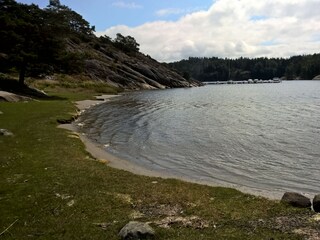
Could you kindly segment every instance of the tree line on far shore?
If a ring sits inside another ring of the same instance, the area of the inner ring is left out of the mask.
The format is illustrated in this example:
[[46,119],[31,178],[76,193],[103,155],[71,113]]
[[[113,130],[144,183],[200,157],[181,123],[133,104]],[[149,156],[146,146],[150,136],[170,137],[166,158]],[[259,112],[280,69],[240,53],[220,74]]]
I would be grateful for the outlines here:
[[320,54],[314,54],[312,55],[295,56],[288,58],[245,58],[241,57],[237,59],[220,58],[214,57],[210,58],[190,57],[189,59],[171,63],[169,65],[170,67],[175,69],[182,73],[186,78],[191,77],[203,82],[212,81],[243,80],[254,79],[271,79],[275,78],[292,79],[312,79],[318,75],[320,75]]

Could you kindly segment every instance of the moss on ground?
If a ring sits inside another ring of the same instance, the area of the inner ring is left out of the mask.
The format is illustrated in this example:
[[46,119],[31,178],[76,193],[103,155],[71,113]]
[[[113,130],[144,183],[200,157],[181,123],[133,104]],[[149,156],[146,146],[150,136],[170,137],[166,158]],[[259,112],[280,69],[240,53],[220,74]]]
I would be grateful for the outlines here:
[[[267,199],[242,193],[233,189],[199,185],[172,179],[163,179],[140,176],[124,171],[111,168],[107,165],[93,159],[84,149],[82,142],[70,131],[58,129],[56,119],[61,118],[70,118],[76,111],[72,100],[90,96],[93,93],[65,91],[59,100],[48,100],[17,103],[8,103],[0,102],[0,128],[6,128],[15,134],[11,137],[0,136],[0,166],[1,170],[0,181],[0,229],[0,239],[118,239],[117,233],[127,222],[133,219],[148,222],[156,229],[156,239],[301,239],[305,236],[294,234],[295,229],[314,229],[319,231],[319,224],[310,222],[309,217],[313,214],[308,210],[295,209]],[[163,228],[166,221],[169,228]]]

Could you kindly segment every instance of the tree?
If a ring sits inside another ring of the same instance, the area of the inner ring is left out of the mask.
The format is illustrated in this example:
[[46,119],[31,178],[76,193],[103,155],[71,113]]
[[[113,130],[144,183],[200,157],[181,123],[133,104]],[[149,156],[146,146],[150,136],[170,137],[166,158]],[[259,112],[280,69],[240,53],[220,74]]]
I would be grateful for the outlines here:
[[[266,79],[277,77],[285,77],[288,79],[293,79],[297,78],[304,79],[311,79],[320,74],[320,54],[312,54],[314,55],[295,56],[288,59],[280,58],[258,58],[250,59],[241,57],[237,59],[223,59],[215,57],[209,58],[190,58],[187,60],[183,60],[179,62],[171,63],[168,65],[181,72],[185,72],[189,73],[191,77],[203,81],[224,81],[228,80],[229,72],[233,80],[242,80],[251,78]],[[232,63],[230,69],[229,66],[230,62]]]
[[46,28],[46,16],[40,8],[34,4],[30,5],[20,4],[12,0],[0,0],[0,13],[1,19],[0,34],[1,38],[0,51],[8,56],[9,65],[15,67],[19,70],[19,83],[23,85],[27,68],[29,64],[50,59],[50,55],[55,51],[51,50],[56,46],[53,41],[54,37]]
[[108,36],[106,35],[102,35],[104,36],[100,36],[99,39],[100,43],[104,44],[108,44],[112,43],[112,39]]
[[4,71],[10,68],[16,68],[19,72],[19,83],[24,84],[26,74],[32,74],[47,73],[54,71],[54,67],[61,69],[65,66],[72,66],[67,62],[75,59],[79,62],[82,56],[75,56],[75,54],[68,54],[65,50],[65,39],[74,35],[83,39],[86,37],[90,39],[93,34],[94,27],[90,27],[89,23],[82,18],[83,17],[67,7],[60,4],[59,0],[51,0],[49,6],[45,9],[40,9],[36,4],[29,5],[18,3],[13,0],[0,0],[0,61],[5,63],[0,65],[0,70]]
[[58,0],[50,0],[49,2],[49,6],[57,7],[61,6],[60,1]]
[[54,13],[56,21],[58,22],[60,26],[62,26],[71,33],[82,34],[85,36],[88,35],[92,35],[95,30],[95,26],[90,26],[90,24],[79,14],[68,7],[64,5],[61,5],[59,0],[50,0],[49,4],[47,7],[46,11],[49,12]]
[[126,37],[119,33],[117,33],[116,37],[114,40],[114,45],[118,48],[128,53],[133,52],[139,52],[139,46],[140,46],[133,37],[129,36],[126,36]]

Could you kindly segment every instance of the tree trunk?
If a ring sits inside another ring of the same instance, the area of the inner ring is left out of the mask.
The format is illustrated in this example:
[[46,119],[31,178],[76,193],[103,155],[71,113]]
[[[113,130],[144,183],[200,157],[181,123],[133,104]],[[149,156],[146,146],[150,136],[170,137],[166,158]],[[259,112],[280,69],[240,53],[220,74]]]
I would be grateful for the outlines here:
[[26,68],[26,64],[25,60],[23,60],[20,71],[19,76],[19,83],[20,85],[24,85],[25,77]]

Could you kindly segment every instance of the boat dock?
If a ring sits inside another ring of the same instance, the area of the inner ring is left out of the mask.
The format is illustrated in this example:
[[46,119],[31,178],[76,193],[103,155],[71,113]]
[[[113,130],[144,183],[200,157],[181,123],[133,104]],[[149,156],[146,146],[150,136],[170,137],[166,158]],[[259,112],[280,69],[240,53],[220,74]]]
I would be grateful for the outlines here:
[[208,82],[204,82],[204,84],[253,84],[270,83],[281,83],[281,80],[279,79],[262,80],[257,79],[251,79],[247,80],[243,80],[237,81],[232,80],[224,81],[216,81]]

